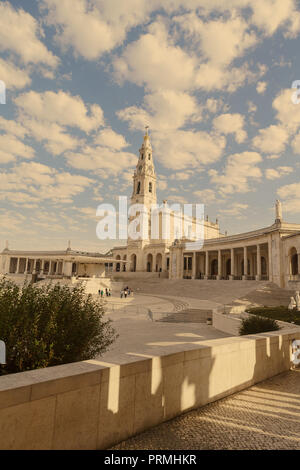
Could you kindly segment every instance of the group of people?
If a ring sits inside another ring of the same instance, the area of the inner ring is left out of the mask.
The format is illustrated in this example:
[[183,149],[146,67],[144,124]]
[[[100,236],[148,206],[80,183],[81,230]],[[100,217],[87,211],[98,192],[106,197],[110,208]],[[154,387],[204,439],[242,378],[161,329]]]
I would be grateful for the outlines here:
[[123,297],[126,298],[132,294],[132,289],[127,286],[128,287],[126,287],[120,291],[120,298],[122,299]]
[[110,288],[105,288],[105,292],[103,289],[99,289],[98,291],[98,295],[102,296],[100,297],[103,298],[105,294],[106,297],[110,297],[112,295],[111,290]]

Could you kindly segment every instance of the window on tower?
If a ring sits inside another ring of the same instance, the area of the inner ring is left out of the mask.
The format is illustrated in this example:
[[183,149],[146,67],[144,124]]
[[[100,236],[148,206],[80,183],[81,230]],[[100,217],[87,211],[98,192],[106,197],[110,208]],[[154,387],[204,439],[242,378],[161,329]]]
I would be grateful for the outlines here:
[[152,182],[150,182],[149,185],[149,192],[152,193]]
[[140,194],[140,182],[138,182],[137,189],[137,194]]
[[151,154],[149,154],[148,157],[149,161],[151,158]]

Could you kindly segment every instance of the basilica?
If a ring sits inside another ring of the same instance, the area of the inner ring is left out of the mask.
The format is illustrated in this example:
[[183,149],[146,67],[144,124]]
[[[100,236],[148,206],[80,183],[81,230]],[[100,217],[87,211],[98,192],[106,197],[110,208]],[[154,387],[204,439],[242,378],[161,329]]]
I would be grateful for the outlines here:
[[[46,278],[104,278],[157,277],[173,279],[224,280],[228,281],[243,280],[267,280],[273,282],[279,286],[296,290],[300,288],[300,224],[287,223],[283,220],[281,202],[276,200],[274,223],[270,226],[247,232],[228,236],[220,232],[218,221],[212,223],[203,213],[200,219],[194,216],[188,216],[189,230],[187,234],[181,211],[169,210],[168,230],[164,231],[164,215],[167,201],[163,201],[161,205],[157,204],[156,187],[157,181],[150,138],[147,129],[139,153],[139,158],[133,176],[133,189],[131,197],[131,205],[140,205],[150,214],[143,235],[138,238],[128,236],[126,245],[116,246],[107,255],[72,250],[70,246],[64,251],[27,251],[10,250],[8,244],[0,255],[0,275],[29,275]],[[158,207],[155,219],[150,215],[154,205]],[[197,243],[195,235],[200,227],[201,243]],[[128,220],[132,221],[133,215]]]
[[[275,283],[279,286],[294,289],[300,286],[299,270],[300,266],[300,224],[293,224],[285,222],[282,217],[282,207],[280,201],[276,201],[274,222],[271,226],[248,232],[229,236],[220,233],[218,222],[214,223],[209,221],[207,217],[201,221],[204,242],[198,249],[196,244],[188,243],[189,239],[184,232],[179,233],[174,230],[176,219],[182,215],[172,212],[170,238],[160,237],[151,240],[151,221],[149,221],[149,236],[139,240],[133,240],[129,238],[126,246],[115,247],[112,251],[114,260],[113,269],[119,276],[137,275],[142,276],[148,273],[156,273],[155,275],[172,279],[197,279],[226,280],[230,281],[239,280],[268,280]],[[148,207],[157,203],[156,192],[156,178],[150,137],[146,131],[139,153],[139,159],[133,177],[133,190],[130,203],[140,203]],[[160,235],[162,224],[160,219]]]

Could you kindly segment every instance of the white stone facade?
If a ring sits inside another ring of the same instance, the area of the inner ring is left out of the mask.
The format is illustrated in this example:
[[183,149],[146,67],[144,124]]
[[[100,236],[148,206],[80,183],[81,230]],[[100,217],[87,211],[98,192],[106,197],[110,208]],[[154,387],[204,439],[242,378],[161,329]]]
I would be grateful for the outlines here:
[[[115,247],[112,251],[114,259],[117,259],[119,262],[114,263],[113,271],[118,272],[149,272],[168,273],[170,262],[170,247],[176,239],[180,240],[184,238],[184,227],[182,215],[171,208],[170,215],[169,230],[166,237],[164,230],[164,224],[162,218],[162,212],[158,210],[157,225],[157,237],[152,237],[155,230],[154,223],[152,218],[153,214],[152,206],[157,204],[156,189],[157,180],[153,160],[152,148],[148,132],[146,132],[142,145],[139,151],[139,159],[133,177],[133,190],[131,198],[131,205],[136,204],[142,204],[149,214],[148,221],[148,229],[145,236],[138,240],[134,240],[128,237],[128,242],[126,246]],[[212,223],[206,219],[201,222],[204,238],[219,238],[223,236],[220,232],[218,222]],[[194,216],[190,220],[193,230],[197,222]],[[163,209],[166,200],[159,206]],[[134,216],[128,220],[133,220]]]
[[[113,248],[113,257],[119,261],[114,263],[113,270],[119,272],[123,271],[132,272],[163,272],[171,279],[185,279],[264,280],[269,280],[282,287],[291,288],[300,288],[300,224],[292,224],[284,222],[282,218],[282,207],[281,202],[277,200],[275,206],[275,222],[271,226],[250,232],[229,236],[225,236],[220,233],[218,222],[214,223],[204,220],[204,244],[202,248],[193,250],[187,248],[187,241],[182,232],[180,237],[172,228],[174,224],[171,222],[170,238],[166,240],[160,239],[151,241],[151,222],[149,226],[149,238],[137,241],[129,239],[127,246]],[[133,178],[134,182],[131,203],[142,203],[149,207],[156,202],[156,177],[154,168],[151,143],[147,132],[140,150],[140,157]],[[173,212],[172,216],[175,220],[177,215]],[[149,194],[149,184],[151,189]]]

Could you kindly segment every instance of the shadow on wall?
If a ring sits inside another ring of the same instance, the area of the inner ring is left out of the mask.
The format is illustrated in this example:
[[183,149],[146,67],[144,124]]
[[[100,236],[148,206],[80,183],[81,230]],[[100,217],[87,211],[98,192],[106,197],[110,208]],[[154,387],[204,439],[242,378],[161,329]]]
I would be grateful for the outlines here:
[[[291,334],[266,333],[261,335],[218,339],[204,342],[194,349],[164,356],[144,359],[122,365],[116,365],[94,360],[71,364],[6,376],[0,378],[0,449],[105,449],[145,430],[190,410],[197,408],[287,370],[290,368],[290,346]],[[300,333],[295,333],[295,337],[300,338]]]
[[[290,348],[289,341],[284,341],[281,336],[271,336],[267,334],[238,339],[229,344],[228,340],[214,340],[215,345],[202,347],[198,349],[160,357],[134,364],[114,367],[108,371],[108,379],[101,391],[100,421],[97,447],[102,449],[113,445],[158,424],[171,419],[183,413],[224,397],[286,370],[290,368]],[[128,367],[141,368],[140,373],[128,375]]]

